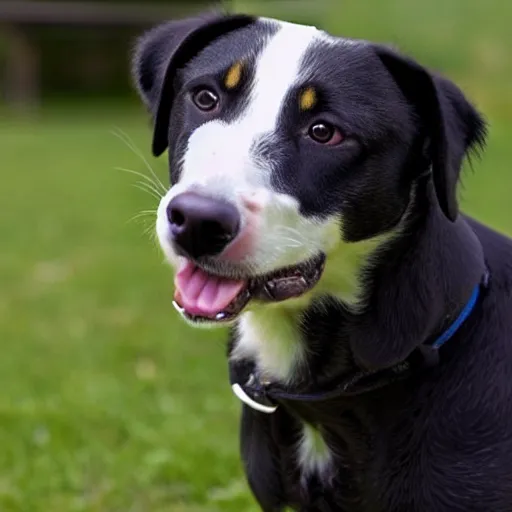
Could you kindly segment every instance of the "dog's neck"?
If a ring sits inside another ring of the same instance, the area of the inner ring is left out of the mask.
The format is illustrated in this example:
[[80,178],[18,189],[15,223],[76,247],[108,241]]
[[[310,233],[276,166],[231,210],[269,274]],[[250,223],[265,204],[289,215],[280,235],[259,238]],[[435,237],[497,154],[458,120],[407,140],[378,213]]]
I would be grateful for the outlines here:
[[355,310],[362,292],[361,283],[358,274],[367,262],[369,256],[392,235],[385,236],[358,244],[342,243],[328,255],[322,278],[313,291],[300,298],[279,303],[251,304],[250,309],[243,314],[237,326],[237,340],[231,355],[232,360],[254,360],[260,371],[271,379],[291,384],[297,375],[296,369],[308,364],[308,347],[301,328],[301,324],[304,313],[314,305],[322,309],[321,302],[317,302],[323,297],[331,297],[343,304],[348,305]]
[[365,368],[375,369],[391,366],[403,360],[419,345],[449,326],[465,306],[475,287],[481,280],[486,270],[483,249],[477,237],[464,216],[460,215],[456,222],[449,221],[435,205],[435,199],[431,190],[427,189],[422,197],[427,204],[418,205],[417,212],[428,212],[415,217],[413,212],[407,231],[380,254],[374,267],[369,270],[365,288],[364,307],[354,322],[350,337],[351,349],[357,364]]
[[[231,354],[232,359],[249,359],[255,362],[259,371],[272,380],[292,385],[297,377],[312,374],[310,366],[316,356],[326,363],[324,368],[316,368],[314,373],[326,375],[343,372],[340,361],[346,359],[346,352],[359,368],[374,369],[389,367],[405,359],[419,345],[448,326],[457,316],[486,270],[481,245],[466,220],[462,216],[453,224],[437,208],[423,204],[412,209],[406,223],[386,237],[374,240],[369,244],[345,244],[328,260],[330,265],[320,287],[307,298],[290,303],[256,306],[242,316],[238,326],[238,339]],[[328,324],[329,333],[323,332],[323,339],[311,334],[329,315],[334,307],[340,325]],[[430,195],[427,188],[423,200]],[[434,204],[435,199],[430,198],[429,205]]]

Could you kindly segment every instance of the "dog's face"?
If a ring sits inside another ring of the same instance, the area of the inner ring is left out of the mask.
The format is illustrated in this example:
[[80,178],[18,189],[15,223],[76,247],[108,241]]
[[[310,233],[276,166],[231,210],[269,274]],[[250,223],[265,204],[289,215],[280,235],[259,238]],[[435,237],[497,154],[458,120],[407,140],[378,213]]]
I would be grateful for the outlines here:
[[139,43],[134,69],[140,92],[155,116],[154,153],[159,154],[169,145],[171,187],[158,207],[157,234],[166,256],[177,267],[175,300],[188,321],[214,323],[234,320],[250,302],[294,300],[314,290],[328,291],[333,279],[325,268],[341,266],[352,248],[364,248],[381,235],[395,232],[411,202],[411,191],[420,174],[439,166],[436,185],[440,206],[453,221],[457,214],[454,190],[461,158],[480,127],[461,127],[461,138],[445,148],[449,119],[456,106],[442,106],[438,87],[446,87],[454,102],[464,100],[450,83],[436,83],[426,71],[386,49],[364,42],[331,37],[315,28],[269,20],[240,17],[216,16],[168,23],[148,33]]

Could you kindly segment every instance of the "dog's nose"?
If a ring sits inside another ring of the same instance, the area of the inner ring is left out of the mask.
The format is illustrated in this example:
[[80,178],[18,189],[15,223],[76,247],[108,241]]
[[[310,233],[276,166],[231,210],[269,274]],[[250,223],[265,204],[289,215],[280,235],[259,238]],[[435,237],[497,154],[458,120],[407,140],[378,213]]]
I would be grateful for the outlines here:
[[240,226],[240,216],[237,208],[228,202],[216,199],[192,192],[184,192],[173,198],[168,205],[167,214],[173,239],[176,246],[188,256],[195,258],[217,255],[237,236]]

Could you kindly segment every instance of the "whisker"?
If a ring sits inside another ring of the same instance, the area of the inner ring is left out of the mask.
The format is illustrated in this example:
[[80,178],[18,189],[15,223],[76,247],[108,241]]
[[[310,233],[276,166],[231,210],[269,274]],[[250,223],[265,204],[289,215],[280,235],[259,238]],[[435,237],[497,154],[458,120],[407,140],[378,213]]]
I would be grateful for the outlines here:
[[[301,242],[293,240],[288,240],[289,243],[282,246],[284,248],[298,248],[303,246],[303,244]],[[285,240],[284,238],[283,240]]]
[[152,236],[150,238],[153,244],[155,244],[156,247],[160,246],[158,236],[158,234],[155,228],[152,232]]
[[131,184],[136,188],[152,196],[153,197],[158,201],[160,201],[161,197],[151,190],[143,187],[142,185],[138,184]]
[[155,245],[155,247],[159,247],[158,235],[156,230],[155,227],[154,223],[152,223],[147,225],[145,229],[143,231],[143,236],[147,236],[149,239],[151,243]]
[[156,217],[156,210],[144,210],[134,215],[134,216],[126,222],[128,223],[138,221],[138,223],[142,225],[143,229],[143,235],[150,235],[150,231],[154,231],[154,236],[150,236],[150,240],[153,242],[157,241],[156,234],[155,224],[154,220],[149,221],[151,220],[147,217],[153,216],[151,217]]
[[[154,181],[151,177],[146,175],[142,173],[131,169],[121,167],[117,167],[114,169],[124,172],[132,174],[142,178],[146,180],[154,186],[159,188],[159,187],[158,183]],[[167,192],[166,190],[165,193]]]
[[157,209],[152,209],[148,210],[141,210],[140,213],[151,214],[155,214],[156,216],[157,212]]
[[281,241],[280,241],[278,250],[282,252],[287,249],[293,248],[297,248],[302,246],[302,244],[292,243],[284,243]]
[[117,137],[127,145],[134,153],[137,156],[141,159],[146,166],[149,171],[160,186],[164,192],[166,192],[166,188],[158,177],[140,149],[136,145],[129,135],[119,128],[117,128],[117,132],[113,131],[113,135]]
[[301,232],[297,229],[291,226],[288,226],[283,224],[279,226],[279,229],[284,230],[290,231],[295,233],[299,233]]
[[301,244],[300,243],[302,242],[299,240],[298,240],[295,238],[285,236],[281,236],[280,235],[279,240],[286,240]]
[[[144,235],[150,235],[154,230],[154,225],[152,224],[147,226],[146,227],[143,232]],[[155,232],[156,234],[156,231]]]
[[142,181],[138,181],[135,183],[130,184],[133,186],[138,186],[152,192],[156,195],[159,200],[161,199],[161,197],[158,191],[157,191],[148,183]]
[[150,225],[145,227],[142,232],[142,236],[147,237],[148,237],[151,243],[155,243],[157,240],[155,234],[156,236],[156,231],[153,226]]
[[156,210],[144,210],[140,212],[139,212],[133,216],[128,220],[128,222],[132,222],[138,219],[143,218],[152,217],[156,217]]
[[305,239],[305,237],[301,232],[296,229],[289,226],[280,226],[279,225],[278,230],[288,232],[293,235],[297,236],[299,238]]
[[143,181],[139,181],[136,183],[154,192],[158,197],[160,199],[163,197],[161,193],[158,189],[155,188],[155,186]]

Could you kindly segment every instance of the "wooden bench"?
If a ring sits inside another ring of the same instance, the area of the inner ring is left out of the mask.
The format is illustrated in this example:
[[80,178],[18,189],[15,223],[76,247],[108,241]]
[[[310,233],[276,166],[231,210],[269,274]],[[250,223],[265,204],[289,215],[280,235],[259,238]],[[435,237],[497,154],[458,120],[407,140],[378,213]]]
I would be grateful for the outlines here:
[[206,9],[210,9],[217,4],[230,5],[234,8],[249,13],[281,17],[291,15],[303,22],[314,21],[319,15],[326,2],[322,0],[221,0],[217,2],[210,0],[177,0],[163,4],[157,4],[142,0],[131,0],[132,3],[102,3],[98,1],[60,1],[0,0],[0,35],[5,41],[5,70],[0,71],[7,103],[24,110],[35,106],[39,103],[41,94],[41,75],[45,62],[34,34],[37,30],[47,27],[53,29],[75,27],[83,27],[98,30],[133,29],[135,33],[166,19],[181,18]]
[[165,19],[185,17],[195,11],[213,7],[211,2],[187,2],[187,0],[159,5],[148,2],[130,3],[126,4],[76,1],[55,1],[1,0],[0,5],[0,33],[3,37],[5,46],[5,68],[2,73],[6,100],[8,104],[22,109],[31,108],[39,103],[40,95],[41,73],[44,64],[33,36],[34,29],[47,27],[53,30],[60,27],[87,27],[102,30],[108,30],[122,28],[130,28],[142,30]]

